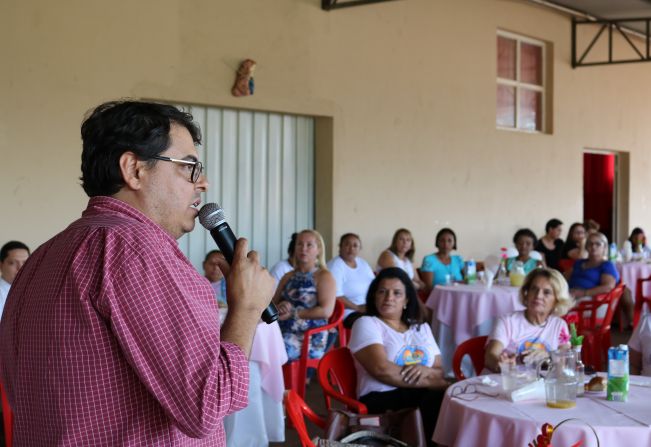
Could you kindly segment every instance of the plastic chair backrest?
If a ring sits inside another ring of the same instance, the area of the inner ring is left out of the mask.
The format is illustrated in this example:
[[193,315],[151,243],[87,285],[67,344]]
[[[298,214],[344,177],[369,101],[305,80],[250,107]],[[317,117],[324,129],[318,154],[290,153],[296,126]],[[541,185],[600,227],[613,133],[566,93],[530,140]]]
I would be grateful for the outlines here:
[[314,412],[296,392],[292,390],[286,390],[284,397],[284,403],[287,415],[292,424],[297,431],[302,447],[315,447],[308,433],[304,418],[306,417],[311,421],[321,428],[325,430],[326,421]]
[[461,369],[461,363],[464,356],[469,354],[476,374],[479,374],[485,365],[485,347],[488,337],[486,336],[479,336],[467,340],[460,344],[456,349],[453,356],[452,365],[455,377],[459,380],[463,380],[466,378]]
[[284,374],[286,380],[291,376],[290,383],[285,383],[286,388],[295,390],[302,399],[305,395],[305,388],[307,369],[308,367],[317,368],[320,359],[310,359],[309,354],[310,340],[313,335],[321,332],[328,331],[333,328],[338,327],[342,324],[344,312],[344,304],[340,301],[336,299],[334,311],[327,324],[316,328],[309,329],[305,331],[299,359],[292,362],[288,363],[283,366]]
[[644,296],[644,282],[651,282],[651,276],[650,276],[646,278],[639,278],[636,283],[636,297],[635,301],[633,326],[636,327],[638,325],[644,303],[646,303],[651,311],[651,296]]
[[[578,331],[581,332],[586,330],[593,331],[603,334],[609,332],[614,314],[620,299],[624,292],[625,286],[622,282],[608,293],[594,296],[593,295],[592,300],[580,302],[576,307],[579,316],[578,325]],[[598,310],[602,305],[607,305],[608,309],[602,321],[597,318]],[[586,313],[589,313],[586,319]]]
[[[347,346],[347,342],[350,334],[350,330],[345,327],[343,323],[345,307],[344,303],[337,299],[337,302],[341,303],[340,309],[336,309],[333,312],[328,322],[332,322],[338,320],[339,322],[337,326],[339,341],[339,347],[343,347]],[[339,310],[341,311],[341,318],[339,318],[338,311]]]
[[353,358],[349,348],[340,348],[334,349],[326,353],[319,363],[317,374],[318,379],[323,391],[327,410],[331,409],[331,399],[334,399],[345,404],[348,409],[359,414],[367,414],[367,409],[365,405],[355,399],[357,382],[356,371]]
[[5,447],[12,447],[13,437],[13,418],[14,420],[13,412],[9,404],[4,387],[1,383],[0,386],[0,396],[2,408],[4,433],[5,433]]
[[559,270],[563,273],[564,273],[572,269],[575,262],[575,261],[576,260],[567,258],[565,259],[560,259],[558,264],[559,266]]

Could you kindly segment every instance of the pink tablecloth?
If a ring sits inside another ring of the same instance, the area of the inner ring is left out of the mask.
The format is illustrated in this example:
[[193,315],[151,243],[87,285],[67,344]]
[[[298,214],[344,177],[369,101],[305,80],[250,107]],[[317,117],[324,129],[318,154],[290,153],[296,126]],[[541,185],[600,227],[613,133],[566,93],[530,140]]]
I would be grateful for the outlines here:
[[260,367],[262,389],[272,397],[276,402],[282,402],[284,390],[285,389],[282,371],[282,366],[288,360],[281,332],[277,322],[270,324],[260,323],[257,327],[250,356],[250,361],[254,361],[258,363]]
[[[277,322],[270,324],[261,322],[257,325],[249,360],[258,363],[260,368],[261,383],[262,389],[276,401],[282,403],[284,390],[284,383],[282,371],[282,366],[288,360],[281,332]],[[220,308],[220,319],[223,322],[227,314],[227,308]]]
[[454,341],[456,345],[476,335],[475,328],[488,320],[520,310],[524,309],[518,299],[519,288],[515,287],[494,285],[489,290],[482,284],[471,285],[459,284],[450,286],[436,286],[431,293],[426,303],[427,307],[433,310],[433,318],[449,327],[453,332]]
[[[627,263],[617,263],[617,269],[621,276],[621,280],[630,291],[634,301],[636,298],[636,288],[637,280],[641,278],[648,278],[651,274],[651,264],[644,262],[631,262]],[[651,294],[651,288],[646,288],[645,293]]]
[[[481,395],[475,400],[469,401],[450,397],[449,393],[455,387],[478,382],[479,378],[472,378],[454,385],[449,389],[443,402],[433,438],[439,444],[451,447],[482,446],[486,445],[527,446],[540,432],[541,425],[547,422],[555,425],[568,418],[579,418],[590,423],[595,429],[602,446],[651,446],[651,388],[632,385],[627,403],[610,402],[605,400],[605,393],[594,396],[578,398],[576,407],[571,409],[551,409],[541,400],[512,403],[500,397],[496,398]],[[571,422],[560,427],[553,437],[554,445],[568,446],[580,439],[585,439],[583,447],[596,447],[597,443],[588,426],[579,423]],[[631,383],[644,383],[651,386],[649,377],[631,376]],[[499,382],[499,376],[493,376]],[[466,394],[462,397],[472,397]]]
[[[265,446],[272,442],[285,442],[284,430],[285,424],[282,403],[284,388],[282,366],[287,360],[287,356],[279,326],[275,322],[269,325],[265,323],[259,323],[256,330],[249,359],[250,377],[248,394],[249,398],[249,404],[245,409],[227,416],[224,420],[227,446]],[[222,316],[226,314],[226,310],[221,310]]]

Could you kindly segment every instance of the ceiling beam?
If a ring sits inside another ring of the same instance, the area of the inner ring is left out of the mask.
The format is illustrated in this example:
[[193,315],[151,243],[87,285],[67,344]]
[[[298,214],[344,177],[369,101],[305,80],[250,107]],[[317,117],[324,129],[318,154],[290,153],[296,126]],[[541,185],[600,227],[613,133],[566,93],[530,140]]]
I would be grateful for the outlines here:
[[[601,19],[595,20],[578,19],[573,16],[572,21],[571,45],[572,44],[572,68],[600,65],[607,65],[644,62],[651,62],[651,17],[643,18],[631,18],[612,20],[605,20]],[[622,29],[624,23],[630,24],[631,22],[644,24],[645,33],[643,35],[643,48],[641,49],[632,41]],[[577,38],[578,28],[587,26],[586,32],[593,31],[593,37],[581,56],[577,58]],[[637,57],[619,57],[615,52],[615,47],[612,40],[619,35],[627,43],[629,48],[635,52]],[[589,62],[584,62],[586,58],[591,52],[594,53],[593,48],[595,44],[604,33],[607,30],[607,50],[606,54],[597,54],[596,61],[594,58]]]

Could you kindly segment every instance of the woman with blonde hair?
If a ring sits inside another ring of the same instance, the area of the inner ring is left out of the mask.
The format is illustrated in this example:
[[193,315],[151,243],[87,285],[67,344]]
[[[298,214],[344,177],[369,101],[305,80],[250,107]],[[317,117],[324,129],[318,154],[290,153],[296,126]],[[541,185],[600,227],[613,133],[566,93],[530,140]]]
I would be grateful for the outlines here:
[[[273,299],[279,311],[279,323],[287,352],[290,361],[297,359],[300,355],[304,332],[308,329],[325,325],[334,310],[336,288],[335,281],[331,273],[327,270],[324,253],[324,244],[322,236],[315,230],[303,230],[297,235],[293,258],[294,269],[283,276],[279,284]],[[327,343],[327,333],[321,332],[311,337],[309,353],[309,358],[321,358],[325,351]]]
[[569,332],[567,324],[562,318],[574,305],[574,300],[570,294],[565,278],[556,269],[538,268],[528,274],[520,291],[520,300],[526,309],[498,318],[489,337],[485,353],[485,365],[490,371],[499,372],[499,362],[520,360],[525,363],[535,363],[548,356],[550,352],[564,346],[569,346]]

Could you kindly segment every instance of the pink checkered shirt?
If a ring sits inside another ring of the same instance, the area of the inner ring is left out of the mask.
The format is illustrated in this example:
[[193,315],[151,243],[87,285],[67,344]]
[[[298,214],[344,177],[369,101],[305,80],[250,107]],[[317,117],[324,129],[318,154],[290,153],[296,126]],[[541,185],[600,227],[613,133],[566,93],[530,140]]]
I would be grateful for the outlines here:
[[81,218],[38,249],[21,270],[11,289],[0,325],[1,376],[15,414],[14,446],[225,446],[222,417],[247,406],[248,363],[242,350],[232,343],[220,343],[218,307],[210,283],[200,276],[178,248],[177,242],[146,216],[123,202],[107,197],[92,197]]

